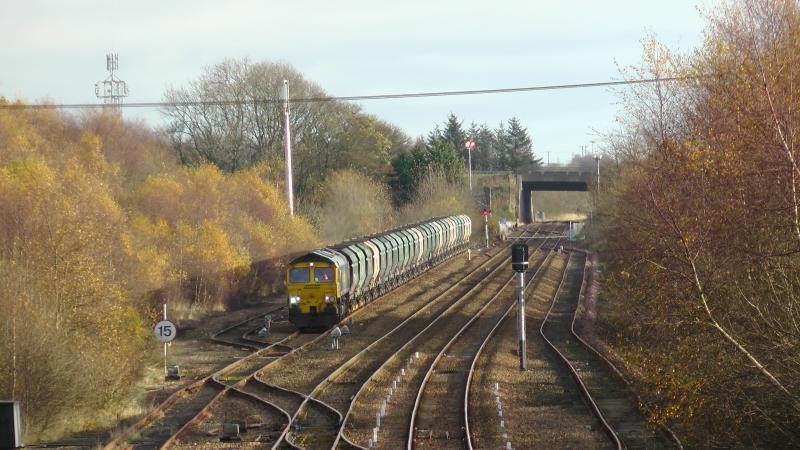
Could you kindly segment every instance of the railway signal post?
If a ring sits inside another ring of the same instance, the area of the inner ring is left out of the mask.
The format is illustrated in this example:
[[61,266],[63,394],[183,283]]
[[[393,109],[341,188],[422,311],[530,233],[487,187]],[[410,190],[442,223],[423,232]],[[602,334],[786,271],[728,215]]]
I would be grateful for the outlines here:
[[528,267],[528,244],[520,243],[512,245],[512,269],[519,274],[519,284],[517,290],[517,306],[518,328],[520,371],[526,370],[526,342],[525,319],[525,300],[524,296],[525,278],[525,272]]

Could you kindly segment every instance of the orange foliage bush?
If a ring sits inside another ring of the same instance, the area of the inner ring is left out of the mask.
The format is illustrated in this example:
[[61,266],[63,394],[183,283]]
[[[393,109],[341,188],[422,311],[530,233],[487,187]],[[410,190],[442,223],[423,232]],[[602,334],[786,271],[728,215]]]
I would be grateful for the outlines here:
[[280,257],[316,244],[311,227],[300,218],[290,218],[278,192],[264,181],[265,166],[226,175],[211,165],[189,168],[178,166],[158,136],[136,124],[128,123],[112,112],[93,113],[77,119],[49,111],[18,111],[0,110],[0,287],[0,397],[23,400],[27,438],[52,437],[66,429],[83,427],[74,417],[94,418],[123,404],[152,355],[147,309],[160,291],[159,299],[210,304],[225,302],[241,281],[251,275],[251,262]]
[[799,101],[794,88],[800,64],[800,9],[796,2],[750,0],[722,5],[711,17],[705,45],[685,61],[652,42],[645,50],[646,67],[632,75],[638,78],[685,77],[684,81],[633,87],[627,100],[626,131],[611,141],[611,161],[605,167],[607,185],[598,193],[602,226],[601,245],[607,256],[607,320],[613,340],[638,370],[639,382],[652,406],[651,417],[656,422],[670,421],[679,427],[688,446],[708,448],[795,448],[800,446],[800,301],[800,199],[798,195],[800,147],[792,139],[800,134]]

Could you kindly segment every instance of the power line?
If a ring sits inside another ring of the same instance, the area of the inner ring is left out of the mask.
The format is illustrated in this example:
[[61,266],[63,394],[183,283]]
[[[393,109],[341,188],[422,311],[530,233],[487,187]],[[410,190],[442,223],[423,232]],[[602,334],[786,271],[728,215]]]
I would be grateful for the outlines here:
[[[434,97],[475,95],[571,89],[602,87],[688,80],[691,77],[667,77],[665,78],[657,78],[602,82],[550,85],[508,88],[471,90],[388,94],[348,96],[336,96],[297,98],[292,98],[290,103],[315,103],[339,101],[356,101]],[[125,103],[118,106],[126,108],[154,108],[188,106],[230,106],[264,104],[278,104],[282,102],[279,98],[264,98],[262,99],[167,102],[151,102]],[[8,104],[0,105],[0,109],[90,109],[104,106],[93,103],[75,103],[73,104]]]

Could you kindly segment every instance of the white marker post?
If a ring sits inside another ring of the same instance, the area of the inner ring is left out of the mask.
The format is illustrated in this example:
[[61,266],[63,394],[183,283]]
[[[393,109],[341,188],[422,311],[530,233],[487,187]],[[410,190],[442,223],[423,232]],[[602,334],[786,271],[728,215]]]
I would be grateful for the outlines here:
[[489,243],[488,222],[488,217],[489,213],[488,209],[484,208],[482,211],[482,215],[484,219],[485,236],[486,246],[487,250],[489,247]]
[[167,369],[167,347],[168,343],[175,339],[177,332],[177,327],[171,322],[167,320],[167,305],[163,304],[163,320],[157,323],[154,329],[154,335],[164,346],[164,370],[165,378],[168,374]]
[[283,102],[284,106],[284,127],[285,131],[284,135],[285,161],[286,170],[285,177],[287,200],[290,216],[294,215],[293,183],[292,160],[291,135],[290,113],[289,104],[289,87],[288,80],[283,80],[280,92],[280,98]]

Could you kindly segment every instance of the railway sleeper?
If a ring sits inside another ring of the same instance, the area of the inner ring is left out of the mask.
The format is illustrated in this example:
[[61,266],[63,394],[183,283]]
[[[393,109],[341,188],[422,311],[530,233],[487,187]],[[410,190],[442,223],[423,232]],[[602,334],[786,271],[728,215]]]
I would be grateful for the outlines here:
[[452,430],[415,430],[415,440],[431,440],[435,439],[440,440],[464,440],[467,436],[463,427],[459,430],[454,431]]

